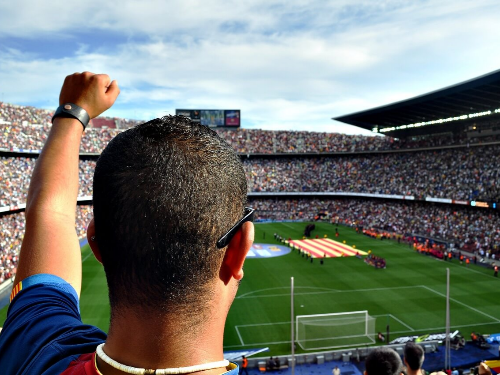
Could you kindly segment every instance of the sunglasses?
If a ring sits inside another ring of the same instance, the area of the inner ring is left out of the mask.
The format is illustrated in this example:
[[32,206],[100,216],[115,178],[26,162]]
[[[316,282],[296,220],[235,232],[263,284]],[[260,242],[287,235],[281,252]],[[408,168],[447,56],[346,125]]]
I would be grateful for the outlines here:
[[253,222],[255,209],[249,207],[245,207],[244,212],[244,216],[226,233],[217,241],[217,248],[221,249],[227,246],[236,233],[244,223],[248,221]]

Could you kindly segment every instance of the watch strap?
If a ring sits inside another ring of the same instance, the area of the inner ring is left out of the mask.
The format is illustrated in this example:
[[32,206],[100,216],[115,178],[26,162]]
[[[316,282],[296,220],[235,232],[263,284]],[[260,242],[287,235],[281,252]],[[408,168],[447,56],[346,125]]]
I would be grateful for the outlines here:
[[65,103],[58,107],[52,118],[52,124],[54,119],[58,117],[69,118],[74,118],[78,120],[82,123],[84,131],[90,120],[90,118],[86,110],[79,106],[75,104],[71,103]]

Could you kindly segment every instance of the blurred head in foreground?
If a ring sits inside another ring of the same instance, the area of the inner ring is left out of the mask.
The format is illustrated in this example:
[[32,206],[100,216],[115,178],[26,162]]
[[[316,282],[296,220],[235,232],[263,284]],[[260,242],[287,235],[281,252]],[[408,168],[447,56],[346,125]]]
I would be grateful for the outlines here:
[[402,364],[400,356],[392,349],[384,347],[380,347],[371,351],[366,359],[365,364],[365,375],[400,375],[402,370]]

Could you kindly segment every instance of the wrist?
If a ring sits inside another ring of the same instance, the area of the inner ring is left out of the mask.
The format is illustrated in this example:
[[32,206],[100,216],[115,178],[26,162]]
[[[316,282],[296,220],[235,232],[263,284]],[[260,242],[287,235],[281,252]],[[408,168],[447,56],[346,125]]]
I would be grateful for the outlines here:
[[90,120],[90,117],[86,110],[79,106],[73,103],[64,103],[58,107],[52,118],[52,124],[57,117],[68,118],[73,118],[78,120],[82,125],[84,131]]

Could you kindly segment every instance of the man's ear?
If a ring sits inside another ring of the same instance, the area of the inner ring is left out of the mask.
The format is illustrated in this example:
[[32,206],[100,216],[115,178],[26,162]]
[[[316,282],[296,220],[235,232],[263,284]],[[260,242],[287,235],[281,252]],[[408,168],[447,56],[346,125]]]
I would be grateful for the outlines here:
[[254,226],[252,222],[245,222],[240,229],[239,229],[231,240],[226,250],[219,274],[221,279],[226,286],[232,278],[239,280],[243,279],[243,265],[247,254],[253,244],[254,236]]
[[100,252],[95,234],[95,224],[94,219],[93,217],[89,224],[87,230],[87,240],[96,259],[102,264],[102,258]]

